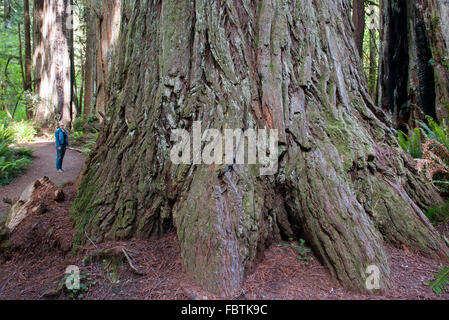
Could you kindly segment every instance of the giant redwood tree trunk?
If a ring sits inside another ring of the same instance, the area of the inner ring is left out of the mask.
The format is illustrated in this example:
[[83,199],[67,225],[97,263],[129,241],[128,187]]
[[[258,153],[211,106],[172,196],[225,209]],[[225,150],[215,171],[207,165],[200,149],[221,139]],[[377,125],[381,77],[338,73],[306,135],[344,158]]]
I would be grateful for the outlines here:
[[67,11],[69,0],[34,0],[34,20],[33,29],[34,35],[33,48],[34,46],[33,58],[35,87],[35,91],[39,98],[39,102],[35,108],[35,119],[38,123],[45,124],[54,123],[55,119],[60,120],[64,120],[69,125],[71,121],[71,73],[70,50],[70,22],[68,22],[70,12]]
[[[239,0],[123,0],[120,35],[107,88],[109,97],[105,124],[83,170],[78,195],[71,212],[76,225],[78,243],[85,241],[85,235],[98,242],[110,239],[147,238],[158,237],[172,227],[177,230],[185,271],[208,290],[224,295],[232,295],[269,245],[283,237],[306,238],[321,261],[342,284],[357,290],[365,290],[366,266],[379,266],[381,288],[389,287],[390,271],[384,246],[386,242],[434,257],[447,257],[448,250],[421,211],[440,201],[438,195],[418,177],[411,159],[398,147],[385,114],[374,105],[367,91],[350,25],[351,13],[350,1],[318,0],[265,0],[261,1]],[[275,128],[279,130],[279,168],[274,176],[261,176],[253,165],[174,165],[170,159],[170,133],[176,128],[192,129],[192,122],[202,120],[202,129],[251,128]]]

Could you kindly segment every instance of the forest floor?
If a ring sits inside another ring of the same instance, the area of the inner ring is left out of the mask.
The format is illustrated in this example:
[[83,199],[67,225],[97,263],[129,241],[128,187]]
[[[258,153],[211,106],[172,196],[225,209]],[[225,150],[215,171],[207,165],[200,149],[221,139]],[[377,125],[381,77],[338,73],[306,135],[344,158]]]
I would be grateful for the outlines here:
[[[7,261],[0,264],[0,299],[70,299],[70,292],[64,291],[61,285],[67,266],[74,265],[79,266],[86,288],[81,299],[216,299],[220,298],[200,288],[183,272],[179,245],[174,230],[159,240],[135,240],[97,244],[89,243],[83,247],[78,247],[77,255],[71,250],[74,235],[69,215],[69,211],[76,194],[77,187],[72,181],[60,186],[56,185],[53,189],[62,189],[65,195],[65,201],[57,202],[53,199],[55,190],[46,189],[34,200],[46,203],[48,210],[45,214],[30,214],[18,227],[9,240],[21,249],[12,253]],[[391,268],[392,288],[380,294],[363,295],[346,290],[331,278],[326,268],[314,259],[307,266],[297,259],[297,254],[291,244],[284,242],[272,246],[266,250],[264,256],[244,282],[242,289],[232,299],[411,299],[449,299],[449,292],[438,297],[424,282],[432,279],[441,266],[437,261],[431,260],[409,251],[391,247],[387,248]],[[86,281],[91,278],[91,287]]]
[[[62,189],[65,195],[65,201],[59,202],[54,201],[54,190],[45,189],[35,198],[36,203],[44,202],[48,210],[45,214],[30,214],[12,235],[10,240],[20,249],[11,253],[6,262],[0,264],[0,299],[70,299],[70,292],[61,290],[66,268],[70,265],[80,266],[81,274],[93,282],[83,294],[82,299],[222,299],[200,288],[183,272],[179,245],[174,230],[159,240],[138,240],[105,243],[80,247],[77,254],[73,254],[72,246],[74,237],[69,212],[77,191],[75,181],[84,162],[84,157],[76,151],[68,150],[64,160],[65,173],[56,173],[54,142],[40,141],[29,145],[35,148],[33,162],[27,170],[10,184],[0,188],[1,198],[17,199],[25,187],[46,175],[55,183],[55,189]],[[282,242],[267,249],[263,257],[246,279],[240,291],[231,299],[449,299],[449,292],[438,297],[424,282],[432,279],[441,267],[440,263],[411,252],[389,246],[387,250],[391,268],[392,287],[386,292],[364,295],[348,291],[331,278],[328,271],[315,258],[307,266],[297,259],[297,253],[290,243]],[[9,210],[9,206],[2,203],[0,207],[0,217]]]
[[56,171],[56,151],[54,141],[37,140],[36,142],[21,145],[21,146],[34,148],[33,161],[27,169],[18,177],[13,180],[10,184],[0,187],[0,223],[4,220],[10,208],[10,206],[2,201],[3,198],[9,198],[15,200],[20,197],[23,190],[34,181],[47,175],[51,180],[57,184],[62,184],[69,181],[75,181],[84,163],[85,157],[77,151],[67,149],[63,163],[63,168],[66,172],[60,173]]

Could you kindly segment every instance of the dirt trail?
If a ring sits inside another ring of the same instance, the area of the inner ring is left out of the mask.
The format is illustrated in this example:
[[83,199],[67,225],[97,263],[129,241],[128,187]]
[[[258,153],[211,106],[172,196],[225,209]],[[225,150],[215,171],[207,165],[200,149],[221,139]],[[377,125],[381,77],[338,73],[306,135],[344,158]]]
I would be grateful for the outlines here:
[[19,197],[22,192],[28,185],[44,176],[48,176],[51,180],[57,184],[61,184],[70,181],[75,181],[85,161],[85,157],[80,153],[73,150],[67,149],[63,163],[63,169],[66,171],[62,173],[58,173],[55,166],[56,156],[56,151],[54,141],[40,142],[42,141],[23,145],[26,147],[34,147],[34,157],[33,161],[26,171],[16,178],[8,185],[0,187],[0,222],[3,221],[11,206],[2,202],[2,198],[8,198],[15,199]]

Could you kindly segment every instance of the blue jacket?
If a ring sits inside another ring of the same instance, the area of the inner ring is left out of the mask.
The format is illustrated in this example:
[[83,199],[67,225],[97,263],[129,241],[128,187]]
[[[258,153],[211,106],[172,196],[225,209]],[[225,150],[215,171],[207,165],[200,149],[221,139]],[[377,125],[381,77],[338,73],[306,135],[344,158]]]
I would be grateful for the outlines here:
[[62,146],[68,146],[69,144],[69,140],[68,135],[66,130],[63,131],[61,128],[59,128],[55,131],[55,135],[56,147],[58,148]]

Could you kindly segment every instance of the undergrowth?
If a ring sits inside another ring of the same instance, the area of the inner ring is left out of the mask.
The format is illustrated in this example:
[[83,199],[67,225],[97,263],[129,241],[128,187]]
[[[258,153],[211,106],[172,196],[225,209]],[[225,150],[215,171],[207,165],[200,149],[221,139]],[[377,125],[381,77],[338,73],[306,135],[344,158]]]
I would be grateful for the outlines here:
[[303,238],[299,239],[299,244],[295,243],[293,238],[289,238],[289,243],[284,243],[283,246],[287,248],[291,248],[291,249],[295,250],[295,254],[297,255],[297,258],[302,264],[307,265],[313,260],[313,258],[311,254],[311,249],[306,246],[305,241]]
[[15,147],[15,143],[14,134],[11,128],[5,126],[5,124],[0,124],[0,186],[10,183],[14,177],[18,176],[23,170],[25,170],[32,161],[32,157],[33,149],[31,149],[20,147]]
[[449,291],[449,267],[447,266],[446,266],[439,270],[438,274],[433,276],[434,277],[434,281],[429,281],[423,282],[427,285],[431,287],[436,295],[440,295],[444,293],[445,292]]

